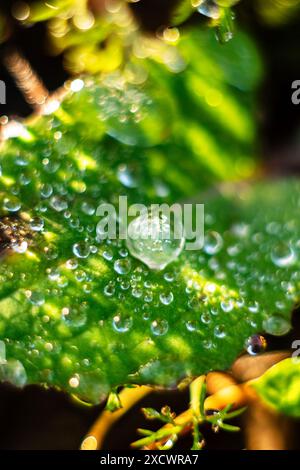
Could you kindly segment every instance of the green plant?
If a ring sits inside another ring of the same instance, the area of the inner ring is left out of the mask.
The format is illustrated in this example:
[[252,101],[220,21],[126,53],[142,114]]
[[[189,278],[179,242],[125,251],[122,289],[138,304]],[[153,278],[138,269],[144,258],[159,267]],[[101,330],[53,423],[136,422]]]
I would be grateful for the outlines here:
[[[297,216],[300,186],[296,179],[271,181],[260,179],[262,171],[255,155],[255,93],[262,74],[261,60],[252,41],[242,32],[222,47],[215,39],[213,30],[192,30],[183,32],[175,47],[147,39],[148,58],[141,58],[131,52],[126,61],[120,60],[103,73],[97,78],[79,78],[66,84],[66,95],[61,105],[51,96],[44,109],[45,115],[27,124],[9,123],[4,133],[15,135],[2,143],[0,188],[1,210],[0,320],[1,348],[0,378],[21,386],[32,383],[58,387],[87,402],[98,403],[109,395],[108,410],[120,409],[119,389],[133,385],[176,386],[180,381],[218,370],[226,370],[245,348],[250,348],[258,333],[284,336],[290,329],[291,311],[300,299],[299,248],[300,223]],[[97,207],[101,202],[117,205],[119,195],[126,195],[130,203],[170,203],[192,200],[205,204],[207,229],[202,252],[186,251],[162,271],[152,270],[132,256],[125,242],[118,240],[102,242],[96,235]],[[229,402],[208,417],[204,409],[205,390],[202,378],[191,383],[192,414],[180,425],[167,407],[161,413],[147,409],[147,417],[160,419],[173,427],[153,433],[143,430],[144,438],[134,445],[140,447],[172,437],[171,443],[159,442],[159,449],[173,443],[183,430],[192,429],[195,449],[202,448],[203,439],[198,425],[206,422],[229,431],[236,431],[224,421],[240,413],[242,404],[234,412]],[[275,368],[253,386],[268,403],[276,401],[268,392]],[[228,33],[229,11],[225,9],[217,26],[223,37]],[[299,397],[293,403],[294,415],[299,415]],[[282,362],[282,384],[289,370]],[[81,70],[96,71],[85,63]],[[299,367],[289,363],[297,376]],[[278,408],[285,411],[290,405],[283,404]],[[33,19],[46,19],[42,14]]]

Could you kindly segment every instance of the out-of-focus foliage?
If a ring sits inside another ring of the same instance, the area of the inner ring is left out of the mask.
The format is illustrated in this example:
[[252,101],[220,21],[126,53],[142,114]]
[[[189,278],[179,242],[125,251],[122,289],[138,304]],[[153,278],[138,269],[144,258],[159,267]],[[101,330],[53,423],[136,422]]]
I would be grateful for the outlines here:
[[285,23],[291,20],[295,17],[295,13],[299,15],[300,9],[300,0],[268,0],[266,1],[256,0],[256,8],[259,13],[264,21],[269,24],[275,26]]
[[297,358],[293,358],[282,361],[271,368],[253,384],[255,389],[264,402],[277,411],[284,414],[295,417],[300,418],[300,360]]
[[[171,50],[177,42],[180,34],[179,29],[165,26],[156,34],[156,41],[150,41],[140,30],[126,0],[108,0],[104,2],[89,2],[85,0],[57,0],[52,2],[35,2],[29,5],[25,2],[16,2],[11,12],[17,20],[26,25],[41,21],[47,21],[48,35],[48,49],[53,55],[65,51],[65,65],[72,73],[107,71],[115,70],[126,62],[128,55],[134,55],[138,58],[160,56],[162,60],[172,54]],[[225,42],[231,38],[233,31],[230,9],[230,4],[237,3],[222,1],[218,2],[186,0],[178,3],[170,18],[170,26],[180,25],[191,14],[198,11],[207,20],[205,24],[216,27],[217,35],[221,42]]]

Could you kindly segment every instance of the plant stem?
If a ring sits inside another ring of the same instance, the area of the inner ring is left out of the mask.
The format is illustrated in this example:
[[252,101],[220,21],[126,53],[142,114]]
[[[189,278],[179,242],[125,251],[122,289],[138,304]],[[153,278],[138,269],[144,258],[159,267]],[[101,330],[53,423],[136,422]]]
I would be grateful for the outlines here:
[[205,380],[205,376],[203,375],[197,378],[191,383],[190,388],[190,407],[195,416],[198,420],[201,418],[200,405],[200,400],[202,388],[204,386]]
[[[238,385],[230,375],[224,373],[214,372],[207,375],[207,384],[210,390],[215,390],[214,394],[206,398],[204,402],[204,410],[214,409],[221,410],[230,404],[232,405],[232,408],[239,408],[244,406],[248,403],[249,399],[253,397],[254,391],[250,386],[252,381],[247,383]],[[192,429],[194,413],[191,407],[189,409],[177,416],[174,420],[174,424],[177,426],[182,426],[182,429],[178,435],[178,436],[182,436],[188,433]],[[145,450],[155,450],[164,445],[167,439],[163,439],[152,443],[148,446],[143,448]],[[192,389],[194,387],[199,389],[200,380],[198,381],[199,378],[194,380],[195,385],[190,384]],[[167,424],[160,429],[166,429],[171,426]]]
[[124,415],[140,400],[153,391],[153,388],[145,386],[130,388],[124,388],[120,393],[120,399],[123,407],[114,412],[104,410],[101,414],[98,419],[93,425],[82,442],[80,449],[83,450],[94,450],[101,449],[105,438],[110,429],[114,424],[117,421]]

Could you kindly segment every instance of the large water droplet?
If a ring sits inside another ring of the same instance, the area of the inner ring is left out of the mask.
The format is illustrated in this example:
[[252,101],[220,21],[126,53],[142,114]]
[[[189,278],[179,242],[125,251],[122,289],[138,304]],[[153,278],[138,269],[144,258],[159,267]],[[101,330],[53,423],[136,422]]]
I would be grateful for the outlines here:
[[109,282],[104,288],[104,294],[108,297],[112,297],[115,293],[115,284],[113,282]]
[[165,268],[168,264],[177,259],[183,249],[184,243],[183,228],[181,223],[176,223],[176,233],[168,217],[162,214],[157,214],[147,213],[139,216],[130,223],[128,229],[128,233],[127,246],[132,256],[136,257],[147,265],[150,269],[161,270]]
[[291,325],[289,321],[285,318],[279,315],[272,315],[272,316],[263,321],[263,327],[266,332],[267,333],[274,336],[280,336],[284,335],[290,331],[291,327]]

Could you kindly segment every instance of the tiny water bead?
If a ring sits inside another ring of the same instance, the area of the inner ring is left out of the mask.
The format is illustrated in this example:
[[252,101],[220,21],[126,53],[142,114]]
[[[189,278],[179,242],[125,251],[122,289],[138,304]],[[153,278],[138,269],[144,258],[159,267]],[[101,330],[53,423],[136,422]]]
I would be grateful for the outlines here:
[[228,299],[228,300],[221,301],[221,303],[220,305],[222,310],[226,313],[227,313],[233,310],[234,306],[234,301],[232,299]]
[[43,230],[44,226],[44,220],[42,218],[38,217],[35,217],[31,219],[29,225],[32,230],[38,232]]
[[267,346],[267,342],[265,338],[261,335],[255,334],[248,338],[245,343],[245,348],[248,353],[248,354],[253,355],[253,356],[261,353],[265,351]]
[[80,384],[80,379],[77,373],[76,375],[70,378],[69,381],[69,386],[72,388],[77,388]]
[[73,250],[73,254],[78,258],[86,258],[89,256],[90,252],[90,245],[85,241],[81,241],[74,244],[72,250]]
[[132,326],[133,322],[132,317],[129,316],[125,314],[125,315],[120,313],[120,314],[115,315],[112,322],[114,330],[120,333],[125,333],[129,331]]
[[131,263],[130,259],[117,259],[114,263],[114,270],[119,274],[124,275],[129,273],[131,269]]
[[115,283],[111,281],[104,287],[104,295],[108,297],[112,297],[115,293]]
[[71,259],[67,260],[65,264],[66,264],[66,268],[72,270],[77,269],[78,265],[78,263],[77,259]]
[[167,305],[171,304],[173,302],[174,296],[172,292],[162,292],[159,297],[162,304]]
[[38,291],[31,291],[29,290],[25,292],[25,294],[28,299],[33,305],[40,306],[44,304],[45,300],[44,295],[42,292]]
[[145,263],[150,269],[157,270],[162,270],[170,263],[178,258],[183,249],[185,240],[183,234],[183,227],[181,223],[177,221],[176,229],[176,233],[168,217],[162,214],[147,212],[134,219],[129,225],[128,232],[127,246],[131,255]]
[[68,308],[70,307],[64,307],[62,310],[62,318],[66,325],[67,325],[71,328],[77,329],[82,327],[86,325],[87,319],[86,307],[83,304],[83,306]]
[[16,198],[12,196],[10,197],[8,197],[4,198],[3,205],[3,209],[8,211],[9,212],[16,212],[20,210],[21,209],[21,205],[20,201]]
[[135,169],[125,164],[120,164],[117,170],[117,176],[119,180],[125,187],[130,188],[136,188],[138,185],[138,178]]
[[223,239],[221,235],[218,232],[214,231],[210,231],[205,235],[204,242],[204,251],[209,255],[214,255],[216,254],[222,249],[223,245]]
[[11,245],[12,250],[17,253],[21,254],[26,252],[28,247],[28,243],[26,241],[23,241],[19,242],[13,242]]
[[169,328],[168,321],[163,319],[156,319],[158,320],[154,320],[151,324],[151,329],[152,333],[156,336],[161,336],[165,335],[168,331]]
[[68,208],[68,204],[66,200],[60,196],[53,196],[50,201],[50,204],[52,208],[58,212],[61,212],[67,209]]
[[224,325],[217,325],[214,330],[214,334],[217,338],[221,339],[225,337],[226,335],[226,329]]
[[294,251],[289,245],[284,242],[280,242],[272,249],[271,254],[271,259],[276,266],[281,267],[288,267],[294,264],[296,260],[296,255]]
[[24,367],[22,363],[18,360],[12,359],[8,359],[5,363],[1,365],[0,370],[0,381],[8,382],[18,387],[22,387],[26,384],[27,380],[27,375]]

